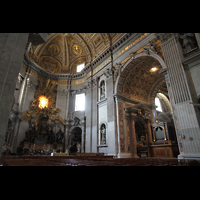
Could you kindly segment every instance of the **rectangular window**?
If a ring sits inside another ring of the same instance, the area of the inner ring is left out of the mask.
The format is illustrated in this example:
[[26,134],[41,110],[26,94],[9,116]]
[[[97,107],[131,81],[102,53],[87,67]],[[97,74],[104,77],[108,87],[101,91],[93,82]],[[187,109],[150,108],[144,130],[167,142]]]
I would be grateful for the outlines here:
[[81,93],[83,94],[77,94],[75,97],[75,111],[80,111],[85,110],[85,93]]
[[85,64],[83,63],[79,65],[77,65],[77,72],[80,72],[85,66]]

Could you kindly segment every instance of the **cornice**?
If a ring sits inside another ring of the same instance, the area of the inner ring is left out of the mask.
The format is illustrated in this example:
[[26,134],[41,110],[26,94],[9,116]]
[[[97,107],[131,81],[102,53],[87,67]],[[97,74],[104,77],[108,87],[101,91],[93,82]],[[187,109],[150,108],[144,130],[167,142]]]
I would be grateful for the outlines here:
[[102,100],[98,102],[97,101],[97,106],[99,107],[103,107],[101,106],[106,105],[107,101],[107,98],[106,98]]
[[126,96],[122,94],[117,94],[119,93],[113,95],[113,96],[115,100],[116,103],[116,99],[118,101],[120,101],[133,104],[143,104],[147,106],[150,106],[152,104],[146,103],[147,102],[137,100]]
[[196,65],[196,62],[200,63],[199,62],[200,54],[200,50],[193,52],[188,56],[183,59],[182,58],[182,62],[185,68],[190,68]]

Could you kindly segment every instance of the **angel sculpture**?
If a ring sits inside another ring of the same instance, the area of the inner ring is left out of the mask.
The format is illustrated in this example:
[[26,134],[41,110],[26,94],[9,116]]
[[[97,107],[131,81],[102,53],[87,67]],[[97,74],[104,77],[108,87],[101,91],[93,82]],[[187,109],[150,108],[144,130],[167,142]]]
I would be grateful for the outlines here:
[[156,42],[158,41],[154,40],[156,41],[149,41],[149,43],[143,48],[146,53],[149,54],[150,54],[150,51],[154,53],[157,53],[158,52]]
[[195,41],[194,34],[192,33],[184,33],[183,35],[179,35],[179,36],[183,41],[182,45],[184,53],[188,53],[189,52],[196,47],[196,43]]
[[31,115],[37,115],[39,112],[38,108],[36,107],[38,107],[37,102],[36,98],[35,100],[34,98],[31,102],[30,107],[29,105],[29,110],[26,111],[21,114],[21,121],[25,120],[24,119],[30,123],[31,121]]

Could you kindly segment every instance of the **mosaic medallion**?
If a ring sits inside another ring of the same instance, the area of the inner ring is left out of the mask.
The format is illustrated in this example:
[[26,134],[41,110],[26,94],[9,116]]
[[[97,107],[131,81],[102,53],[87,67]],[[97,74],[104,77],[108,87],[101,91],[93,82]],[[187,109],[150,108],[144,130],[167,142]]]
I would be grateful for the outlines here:
[[49,44],[48,51],[51,55],[55,55],[59,53],[60,51],[60,47],[56,44],[51,44],[50,46]]
[[73,53],[77,55],[82,53],[82,49],[81,48],[78,44],[74,44],[72,48],[73,52]]

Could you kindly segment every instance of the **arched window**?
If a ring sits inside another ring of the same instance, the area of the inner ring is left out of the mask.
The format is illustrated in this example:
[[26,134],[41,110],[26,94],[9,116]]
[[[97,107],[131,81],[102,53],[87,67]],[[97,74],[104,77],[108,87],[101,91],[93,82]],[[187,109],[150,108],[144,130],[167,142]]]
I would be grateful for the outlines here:
[[155,105],[157,106],[156,110],[162,112],[162,109],[160,99],[156,97],[155,100]]

